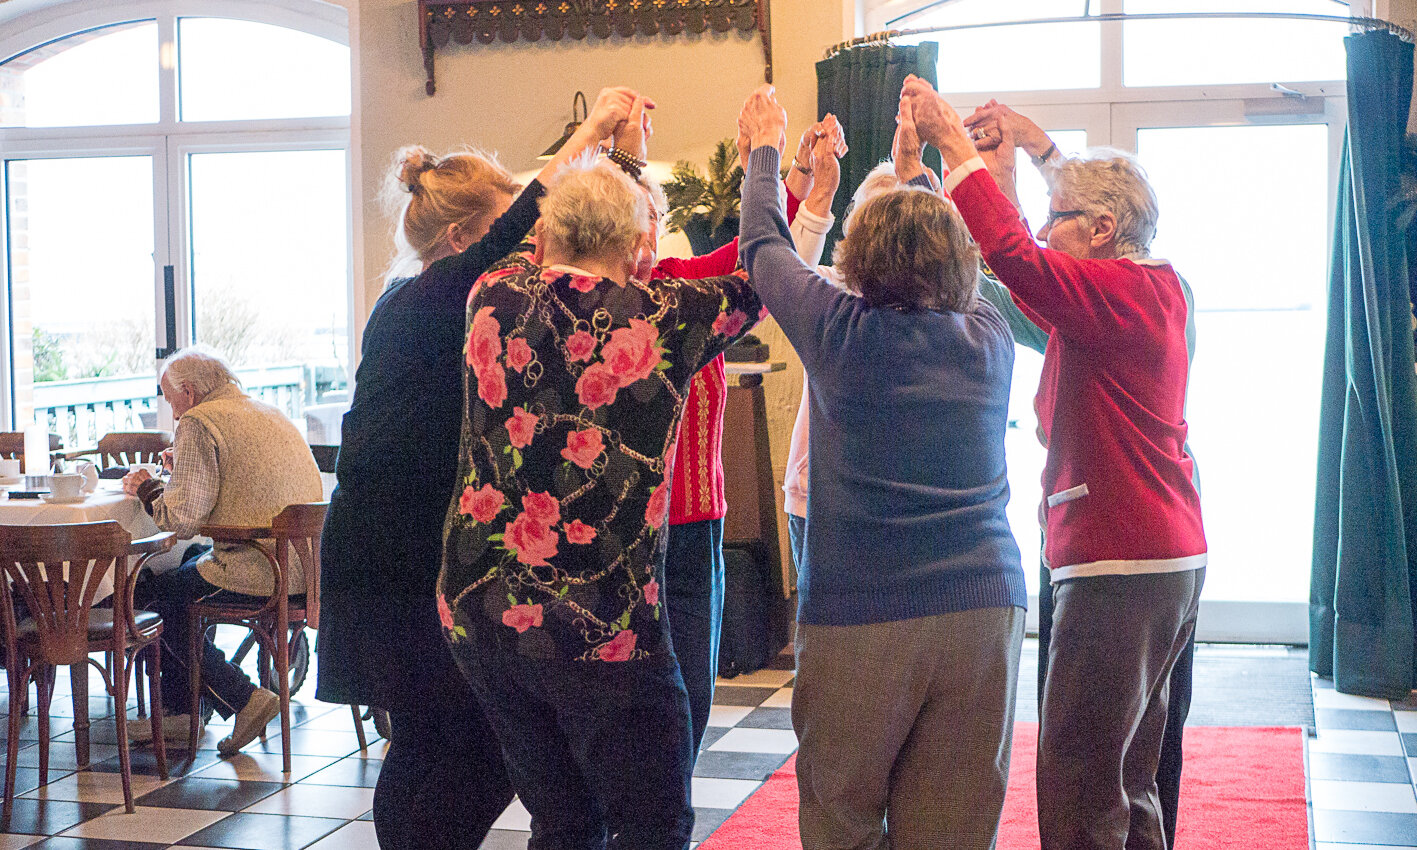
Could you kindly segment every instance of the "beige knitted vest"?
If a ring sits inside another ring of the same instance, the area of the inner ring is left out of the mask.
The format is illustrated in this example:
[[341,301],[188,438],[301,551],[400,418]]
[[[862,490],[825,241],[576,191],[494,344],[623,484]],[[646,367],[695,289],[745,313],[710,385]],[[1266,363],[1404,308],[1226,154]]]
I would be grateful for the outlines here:
[[[213,525],[264,526],[289,504],[320,501],[324,494],[318,469],[309,448],[294,425],[278,409],[248,397],[233,383],[214,391],[184,414],[203,425],[215,441],[219,478],[217,503],[205,522]],[[274,591],[272,569],[264,556],[247,546],[220,544],[196,563],[199,572],[205,580],[228,591],[267,597]],[[304,593],[304,573],[297,561],[293,565],[288,587],[291,594]]]

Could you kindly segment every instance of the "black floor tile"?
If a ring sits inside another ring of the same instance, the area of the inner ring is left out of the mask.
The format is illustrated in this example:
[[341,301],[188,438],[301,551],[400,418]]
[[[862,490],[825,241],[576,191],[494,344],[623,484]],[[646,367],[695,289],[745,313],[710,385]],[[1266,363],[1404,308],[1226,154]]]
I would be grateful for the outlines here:
[[486,838],[480,846],[479,850],[527,850],[530,833],[525,831],[491,830]]
[[370,811],[366,812],[355,820],[366,821],[373,821],[374,819],[372,808]]
[[1309,756],[1309,775],[1311,779],[1383,782],[1409,782],[1410,778],[1406,761],[1403,757],[1347,754],[1321,753],[1310,751]]
[[137,805],[173,808],[238,812],[285,788],[285,784],[272,782],[227,780],[191,777],[157,789],[136,800]]
[[1409,757],[1417,757],[1417,733],[1404,733],[1400,735],[1404,749],[1405,754]]
[[744,686],[725,686],[715,688],[714,695],[714,705],[726,706],[756,707],[775,693],[779,689],[770,687]]
[[721,809],[695,808],[695,823],[692,837],[692,841],[702,841],[708,838],[710,834],[725,822],[733,813],[733,809]]
[[303,779],[302,783],[314,785],[331,785],[372,788],[376,786],[383,761],[350,757],[338,761]]
[[695,776],[706,778],[739,779],[763,781],[784,764],[789,756],[784,754],[738,752],[724,751],[705,751],[700,753],[694,772]]
[[788,730],[792,730],[791,710],[786,708],[764,708],[758,707],[751,712],[736,725],[742,728],[754,728]]
[[1345,709],[1315,709],[1315,717],[1318,728],[1338,730],[1379,731],[1397,731],[1395,720],[1390,711],[1376,711]]
[[1316,809],[1313,813],[1314,817],[1315,841],[1358,844],[1417,845],[1417,815],[1392,813],[1321,810]]
[[[175,777],[184,776],[199,771],[221,760],[220,755],[214,750],[199,750],[190,765],[184,750],[169,749],[167,753],[167,762],[170,776]],[[153,750],[148,747],[130,749],[130,757],[133,774],[156,777],[160,775]],[[117,773],[121,771],[118,756],[106,760],[93,763],[89,769],[96,772]]]
[[70,802],[19,798],[14,800],[10,830],[15,833],[39,835],[53,835],[95,818],[117,807],[109,804]]
[[110,840],[104,839],[63,837],[54,837],[33,845],[24,850],[165,850],[169,845],[161,843]]
[[[16,771],[16,783],[15,790],[16,796],[40,787],[38,768],[33,768],[17,766]],[[48,776],[48,782],[54,782],[70,775],[74,771],[51,766]],[[3,755],[0,755],[0,770],[3,770]]]
[[709,726],[705,730],[700,749],[701,754],[725,735],[729,731],[729,727],[721,727]]
[[238,848],[242,850],[297,850],[308,846],[346,823],[339,819],[244,813],[238,813],[226,817],[214,824],[191,835],[179,842],[179,846]]

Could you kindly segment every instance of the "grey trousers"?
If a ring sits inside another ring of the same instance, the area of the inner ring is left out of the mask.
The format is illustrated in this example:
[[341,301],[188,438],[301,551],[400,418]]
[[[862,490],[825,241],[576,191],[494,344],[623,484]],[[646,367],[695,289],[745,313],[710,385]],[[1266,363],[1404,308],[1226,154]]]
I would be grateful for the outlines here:
[[1053,586],[1053,630],[1042,700],[1037,780],[1042,850],[1162,850],[1166,848],[1156,776],[1166,722],[1170,671],[1193,633],[1205,569],[1172,573],[1098,576],[1065,580]]
[[984,849],[994,845],[1007,784],[1018,667],[1024,624],[1023,609],[1005,606],[859,626],[797,625],[792,720],[800,744],[797,759],[801,840],[805,850],[911,850]]

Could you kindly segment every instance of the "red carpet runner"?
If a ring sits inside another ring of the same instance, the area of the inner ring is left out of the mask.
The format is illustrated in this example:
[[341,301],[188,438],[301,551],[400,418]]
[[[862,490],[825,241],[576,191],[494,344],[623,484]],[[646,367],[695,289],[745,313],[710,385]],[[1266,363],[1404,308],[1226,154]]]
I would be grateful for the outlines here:
[[[1177,844],[1183,850],[1304,850],[1309,847],[1305,799],[1301,731],[1293,727],[1188,727],[1185,737],[1185,770]],[[800,847],[797,823],[798,811],[794,755],[703,844],[699,850],[787,850]],[[1031,722],[1016,725],[1008,791],[1001,823],[998,850],[1027,850],[1039,847],[1035,777],[1037,725]]]

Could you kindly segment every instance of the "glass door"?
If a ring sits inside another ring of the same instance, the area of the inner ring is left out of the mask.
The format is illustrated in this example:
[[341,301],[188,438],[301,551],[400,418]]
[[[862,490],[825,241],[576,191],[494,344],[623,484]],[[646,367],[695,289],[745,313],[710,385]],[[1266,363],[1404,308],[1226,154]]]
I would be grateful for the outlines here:
[[164,311],[158,295],[167,253],[165,207],[155,203],[165,185],[162,149],[147,145],[147,150],[103,153],[76,150],[72,156],[16,156],[3,161],[5,212],[4,244],[10,290],[8,323],[11,405],[17,426],[40,419],[71,448],[88,448],[106,432],[157,426],[155,356],[160,334],[153,319]]
[[1342,103],[1329,102],[1326,114],[1277,118],[1245,115],[1242,101],[1228,106],[1218,124],[1216,104],[1207,104],[1207,123],[1190,124],[1185,105],[1114,107],[1114,139],[1137,151],[1157,192],[1161,214],[1152,256],[1169,259],[1194,290],[1197,340],[1188,393],[1190,442],[1199,470],[1210,559],[1200,621],[1201,639],[1302,642],[1306,639],[1320,389],[1325,338],[1330,209],[1342,129]]

